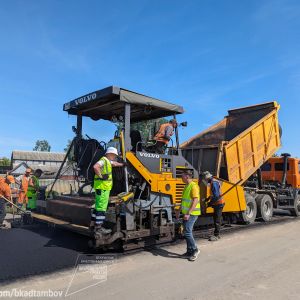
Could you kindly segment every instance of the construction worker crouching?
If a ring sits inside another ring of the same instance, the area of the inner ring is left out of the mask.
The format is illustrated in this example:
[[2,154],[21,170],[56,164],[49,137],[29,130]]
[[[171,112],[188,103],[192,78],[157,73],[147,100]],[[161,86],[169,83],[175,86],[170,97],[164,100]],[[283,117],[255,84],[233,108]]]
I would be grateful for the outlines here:
[[42,170],[38,169],[34,171],[34,173],[31,178],[33,186],[30,185],[28,186],[27,195],[28,200],[27,207],[28,210],[35,210],[36,208],[36,202],[38,197],[39,187],[39,179],[43,173]]
[[214,235],[212,235],[209,239],[209,241],[216,241],[221,238],[220,237],[220,233],[222,218],[222,213],[225,202],[222,196],[221,195],[221,185],[219,181],[213,177],[211,173],[207,171],[206,171],[201,174],[201,175],[203,183],[209,188],[210,188],[210,200],[207,206],[211,206],[214,210],[213,217],[215,230],[214,231]]
[[[193,235],[193,229],[194,225],[198,218],[201,213],[200,204],[200,193],[198,184],[192,180],[192,174],[189,170],[182,173],[182,181],[186,184],[183,192],[181,206],[181,212],[183,215],[184,237],[185,237],[187,246],[187,251],[181,257],[187,258],[191,261],[195,261],[197,258],[200,252],[195,242]],[[177,213],[178,216],[178,210]]]
[[108,234],[112,231],[110,229],[106,229],[102,226],[105,220],[106,213],[108,205],[110,193],[113,185],[112,171],[112,167],[120,167],[125,165],[115,161],[118,155],[117,149],[113,147],[108,147],[106,152],[104,156],[93,166],[95,173],[94,179],[95,201],[95,207],[92,213],[91,223],[90,227],[96,231],[104,234]]
[[11,200],[11,191],[10,184],[15,183],[15,180],[13,176],[11,175],[7,175],[5,178],[1,177],[0,178],[0,227],[1,229],[8,228],[7,224],[4,223],[4,221],[6,214],[6,203],[7,201],[3,198],[4,196],[7,200]]
[[178,127],[177,126],[177,122],[175,119],[171,119],[168,123],[165,123],[161,125],[158,131],[155,135],[153,139],[156,140],[155,149],[156,152],[160,154],[164,154],[166,148],[171,138],[171,137],[174,133],[174,128]]

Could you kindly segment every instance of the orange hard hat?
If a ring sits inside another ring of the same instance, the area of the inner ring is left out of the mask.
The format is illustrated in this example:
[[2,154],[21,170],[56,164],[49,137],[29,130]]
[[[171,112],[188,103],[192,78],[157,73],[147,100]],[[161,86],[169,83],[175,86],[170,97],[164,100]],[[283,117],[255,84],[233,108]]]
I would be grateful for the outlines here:
[[10,183],[15,183],[15,178],[11,175],[7,175],[6,178]]
[[31,173],[32,170],[29,168],[27,168],[25,172],[27,173]]

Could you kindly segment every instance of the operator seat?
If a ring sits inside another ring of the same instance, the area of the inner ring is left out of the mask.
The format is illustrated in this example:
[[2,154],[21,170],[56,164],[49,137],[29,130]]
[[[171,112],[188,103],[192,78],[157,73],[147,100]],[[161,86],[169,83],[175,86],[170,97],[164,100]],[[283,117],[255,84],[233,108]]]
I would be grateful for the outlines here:
[[139,130],[131,130],[130,133],[131,143],[132,147],[132,151],[134,152],[138,151],[142,151],[142,139],[141,134]]

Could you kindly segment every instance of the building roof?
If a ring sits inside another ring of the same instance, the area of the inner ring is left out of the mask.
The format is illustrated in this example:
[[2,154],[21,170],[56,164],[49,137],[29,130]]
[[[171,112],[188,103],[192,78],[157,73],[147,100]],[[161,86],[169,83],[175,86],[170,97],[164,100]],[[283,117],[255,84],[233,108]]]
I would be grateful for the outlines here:
[[[14,167],[9,173],[15,176],[19,175],[24,174],[27,168],[31,168],[33,172],[36,170],[40,170],[43,172],[41,178],[54,178],[59,170],[60,166],[54,166],[38,165],[34,165],[23,162]],[[62,176],[67,176],[72,175],[74,174],[73,169],[68,167],[69,166],[64,166],[60,174]]]
[[64,160],[65,154],[64,152],[53,152],[33,151],[23,151],[15,150],[13,151],[12,152],[12,160],[24,160],[49,161],[53,161],[59,162]]
[[10,174],[15,176],[18,175],[24,174],[26,169],[29,167],[27,163],[23,162],[19,164],[14,167],[9,173]]

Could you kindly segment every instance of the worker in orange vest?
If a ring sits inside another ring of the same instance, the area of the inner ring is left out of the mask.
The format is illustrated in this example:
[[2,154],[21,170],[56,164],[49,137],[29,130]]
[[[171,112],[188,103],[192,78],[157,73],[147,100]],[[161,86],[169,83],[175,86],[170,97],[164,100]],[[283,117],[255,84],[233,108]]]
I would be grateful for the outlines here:
[[153,139],[156,140],[155,148],[156,152],[160,154],[164,154],[166,147],[168,144],[171,138],[171,137],[174,133],[174,128],[178,127],[177,126],[177,122],[175,119],[171,119],[168,123],[165,123],[161,125],[158,131],[155,135]]
[[210,172],[206,171],[201,174],[201,175],[203,183],[210,189],[210,196],[208,204],[208,206],[211,206],[214,210],[213,216],[215,231],[214,229],[214,233],[209,239],[209,241],[216,241],[221,238],[220,237],[220,232],[222,221],[222,213],[225,202],[221,194],[221,182],[216,179],[213,176]]
[[13,176],[11,175],[7,175],[5,178],[1,177],[0,178],[0,228],[7,228],[6,224],[4,224],[4,220],[6,215],[6,202],[3,197],[7,198],[6,199],[10,200],[11,195],[11,191],[10,184],[15,182],[15,180]]
[[34,185],[31,176],[31,169],[29,168],[27,168],[24,174],[16,178],[18,183],[20,187],[19,188],[18,202],[18,206],[21,207],[25,204],[25,207],[28,201],[27,193],[28,189],[29,186],[33,187]]

